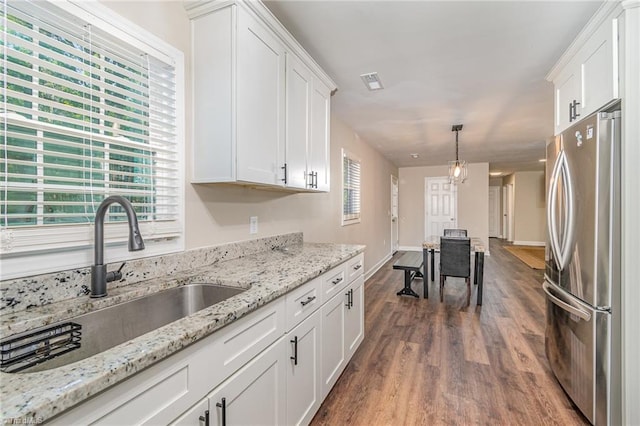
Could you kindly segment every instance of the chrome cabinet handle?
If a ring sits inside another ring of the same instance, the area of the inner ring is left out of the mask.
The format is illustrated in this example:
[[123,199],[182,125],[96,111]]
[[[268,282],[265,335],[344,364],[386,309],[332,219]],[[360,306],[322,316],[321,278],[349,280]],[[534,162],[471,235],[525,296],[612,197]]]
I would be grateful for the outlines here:
[[566,311],[577,316],[583,320],[588,321],[591,319],[591,315],[589,312],[574,306],[562,300],[553,294],[550,289],[550,285],[545,281],[543,284],[543,290],[546,294],[551,302],[560,307]]
[[205,426],[209,426],[210,424],[210,414],[209,410],[206,410],[204,414],[204,416],[199,416],[199,420],[200,422],[204,422]]
[[347,296],[347,302],[345,306],[349,309],[351,309],[353,306],[353,289],[350,289],[346,294],[345,292],[345,296]]
[[305,300],[300,302],[302,306],[305,306],[310,303],[317,298],[315,297],[317,296],[310,296]]
[[222,426],[226,426],[226,398],[223,397],[221,400],[221,403],[216,403],[216,406],[220,408],[221,408],[221,414]]
[[297,365],[298,363],[298,338],[296,335],[293,340],[289,340],[291,341],[289,342],[294,344],[294,355],[289,358],[294,361],[294,365]]

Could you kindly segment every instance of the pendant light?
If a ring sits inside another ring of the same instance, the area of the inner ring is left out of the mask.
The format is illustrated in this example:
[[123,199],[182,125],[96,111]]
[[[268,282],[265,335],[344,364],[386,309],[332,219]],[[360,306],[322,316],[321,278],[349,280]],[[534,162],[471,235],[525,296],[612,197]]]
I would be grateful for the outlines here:
[[462,130],[463,126],[462,124],[452,125],[452,131],[456,133],[456,155],[454,161],[449,161],[449,182],[453,184],[463,183],[467,177],[467,165],[466,161],[460,161],[458,153],[458,132]]

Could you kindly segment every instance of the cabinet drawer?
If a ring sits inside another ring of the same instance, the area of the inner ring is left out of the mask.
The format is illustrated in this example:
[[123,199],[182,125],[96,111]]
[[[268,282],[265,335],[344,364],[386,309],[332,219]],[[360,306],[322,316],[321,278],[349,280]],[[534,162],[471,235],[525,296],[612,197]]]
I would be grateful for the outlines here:
[[226,373],[225,378],[244,365],[283,335],[285,331],[285,315],[284,302],[281,298],[259,309],[245,318],[235,322],[226,327],[219,332],[216,348],[221,359],[220,368]]
[[347,261],[347,275],[348,283],[350,283],[364,272],[364,256],[362,253]]
[[339,292],[348,284],[347,273],[347,264],[346,262],[334,268],[321,276],[322,284],[322,294],[323,298],[322,303],[330,300],[333,296]]
[[315,311],[322,303],[321,291],[322,277],[318,277],[302,285],[286,295],[286,330],[289,331],[309,315]]

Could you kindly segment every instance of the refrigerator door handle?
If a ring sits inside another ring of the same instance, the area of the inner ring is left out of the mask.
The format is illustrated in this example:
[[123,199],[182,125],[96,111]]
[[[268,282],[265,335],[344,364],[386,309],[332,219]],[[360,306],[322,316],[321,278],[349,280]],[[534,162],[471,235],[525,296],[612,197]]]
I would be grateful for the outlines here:
[[[574,231],[574,215],[573,188],[572,179],[565,151],[563,149],[559,154],[555,163],[551,176],[548,198],[547,215],[547,221],[549,225],[549,234],[550,246],[560,270],[566,268],[569,260]],[[563,230],[562,241],[559,241],[558,229],[556,215],[558,192],[558,186],[560,178],[562,178],[564,199],[563,205],[564,211],[562,212]]]
[[574,191],[571,173],[566,155],[563,150],[562,157],[561,171],[563,178],[563,182],[565,198],[564,224],[563,228],[565,231],[563,235],[560,251],[561,268],[563,269],[567,267],[571,256],[571,251],[573,244],[574,225],[575,221],[574,216]]
[[568,312],[577,316],[585,321],[590,321],[591,317],[591,313],[578,307],[573,305],[568,302],[562,300],[552,293],[551,289],[551,285],[545,281],[542,286],[544,291],[548,297],[551,302]]
[[[559,260],[560,253],[559,255],[557,230],[556,215],[557,192],[558,180],[560,172],[561,162],[561,157],[564,152],[562,151],[556,160],[550,178],[550,183],[548,196],[547,215],[547,219],[549,235],[549,241],[551,250],[557,263]],[[560,264],[558,269],[562,269]]]

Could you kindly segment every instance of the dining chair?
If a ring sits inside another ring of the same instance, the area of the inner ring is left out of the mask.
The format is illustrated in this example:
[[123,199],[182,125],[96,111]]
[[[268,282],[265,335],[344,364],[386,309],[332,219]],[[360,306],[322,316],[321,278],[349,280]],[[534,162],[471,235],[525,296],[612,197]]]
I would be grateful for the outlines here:
[[461,237],[467,237],[467,230],[465,229],[444,229],[443,234],[444,236]]
[[470,251],[470,238],[462,237],[440,237],[440,301],[443,302],[443,297],[445,277],[460,277],[464,278],[467,285],[467,306],[470,302],[471,289],[470,282],[471,270]]

